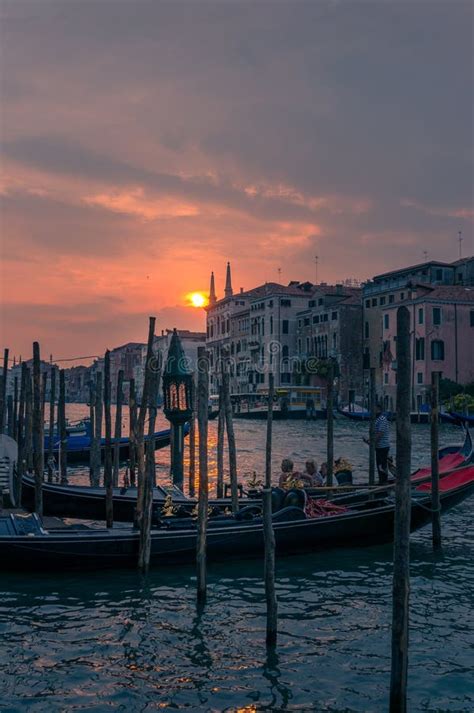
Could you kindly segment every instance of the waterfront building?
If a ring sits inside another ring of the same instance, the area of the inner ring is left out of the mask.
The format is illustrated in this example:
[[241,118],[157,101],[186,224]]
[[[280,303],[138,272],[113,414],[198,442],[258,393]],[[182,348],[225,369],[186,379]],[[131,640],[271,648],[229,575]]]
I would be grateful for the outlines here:
[[[404,304],[409,309],[411,317],[412,349],[412,410],[421,411],[428,408],[431,377],[433,371],[441,372],[441,376],[462,385],[474,382],[474,288],[457,285],[432,285],[408,285]],[[395,302],[386,306],[382,312],[383,346],[382,365],[382,387],[381,391],[384,407],[388,410],[394,410],[396,390],[396,311],[399,305]]]
[[362,316],[361,289],[347,287],[340,284],[334,286],[317,286],[314,291],[308,308],[297,314],[297,352],[301,365],[301,383],[310,386],[318,386],[325,389],[325,381],[317,374],[317,364],[320,359],[332,358],[337,363],[335,384],[337,399],[342,403],[351,403],[362,400],[364,395],[362,363]]
[[297,313],[308,306],[314,286],[310,283],[290,282],[287,286],[276,283],[266,283],[247,291],[241,289],[235,295],[232,288],[230,264],[227,264],[224,298],[217,300],[214,278],[212,273],[207,315],[206,342],[210,357],[210,385],[212,394],[218,394],[219,375],[224,361],[229,364],[231,393],[240,395],[263,393],[268,390],[268,372],[273,371],[275,378],[275,388],[289,386],[294,383],[292,363],[296,357],[296,343]]
[[430,261],[377,275],[363,285],[363,340],[365,379],[367,380],[369,367],[374,367],[376,371],[377,392],[381,391],[383,383],[384,350],[383,345],[383,314],[386,309],[399,306],[409,300],[409,295],[412,285],[443,286],[455,285],[468,287],[474,285],[474,257],[471,256],[451,263],[435,261]]

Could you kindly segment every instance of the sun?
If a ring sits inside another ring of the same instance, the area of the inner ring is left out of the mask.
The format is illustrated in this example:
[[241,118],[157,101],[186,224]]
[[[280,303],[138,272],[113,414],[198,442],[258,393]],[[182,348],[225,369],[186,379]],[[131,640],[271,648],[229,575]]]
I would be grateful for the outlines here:
[[208,301],[206,296],[200,292],[194,292],[190,293],[188,297],[190,305],[197,308],[202,308],[206,306]]

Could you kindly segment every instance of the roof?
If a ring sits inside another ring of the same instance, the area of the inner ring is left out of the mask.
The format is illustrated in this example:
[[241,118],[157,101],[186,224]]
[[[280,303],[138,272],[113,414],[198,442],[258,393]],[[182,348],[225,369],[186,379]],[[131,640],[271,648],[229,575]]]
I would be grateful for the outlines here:
[[459,285],[446,285],[435,286],[421,285],[414,289],[415,295],[413,298],[387,305],[384,309],[396,309],[404,304],[411,304],[415,302],[421,302],[425,301],[434,302],[443,302],[474,303],[474,287],[467,287]]
[[414,271],[420,269],[425,269],[430,266],[445,267],[453,267],[454,263],[441,262],[437,261],[429,261],[402,268],[401,268],[377,275],[372,278],[372,281],[385,278],[397,274],[401,274]]
[[122,350],[133,348],[141,348],[147,345],[143,343],[132,342],[130,342],[123,345],[116,347],[109,351],[114,352],[116,352]]

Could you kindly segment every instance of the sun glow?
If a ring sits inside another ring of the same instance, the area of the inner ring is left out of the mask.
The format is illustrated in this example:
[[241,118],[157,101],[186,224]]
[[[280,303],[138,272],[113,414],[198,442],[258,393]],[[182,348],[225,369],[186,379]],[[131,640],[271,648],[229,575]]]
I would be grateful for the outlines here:
[[187,297],[188,303],[193,307],[198,308],[202,308],[208,305],[208,301],[207,296],[200,292],[192,292]]

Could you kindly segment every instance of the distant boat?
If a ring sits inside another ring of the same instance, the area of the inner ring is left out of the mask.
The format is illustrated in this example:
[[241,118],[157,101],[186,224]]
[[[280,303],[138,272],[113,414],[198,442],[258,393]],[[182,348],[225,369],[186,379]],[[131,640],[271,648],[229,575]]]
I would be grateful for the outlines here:
[[[67,457],[69,463],[80,463],[89,462],[91,445],[92,440],[89,427],[88,432],[74,433],[67,436]],[[153,437],[156,450],[167,447],[170,443],[171,433],[170,428],[155,432]],[[120,459],[125,460],[129,458],[129,448],[130,442],[128,437],[122,437],[119,442],[120,444],[119,449]],[[53,437],[53,451],[56,457],[59,453],[60,447],[60,440],[56,433]],[[45,454],[48,454],[50,440],[49,436],[45,436],[44,442]],[[100,442],[101,453],[103,458],[105,448],[105,438],[102,438]],[[187,423],[184,430],[186,436],[189,432],[189,426]],[[112,439],[112,448],[115,444],[115,439]],[[145,441],[149,440],[149,436],[145,436]]]
[[[366,409],[356,404],[338,409],[338,412],[348,419],[359,421],[370,421],[370,412]],[[414,411],[410,413],[410,420],[412,424],[426,424],[430,423],[431,414],[429,410],[421,410],[419,411]],[[443,423],[449,423],[454,425],[458,424],[460,419],[457,419],[453,414],[445,412],[439,412],[439,421]],[[388,411],[384,412],[389,421],[395,421],[396,417],[396,413]]]

